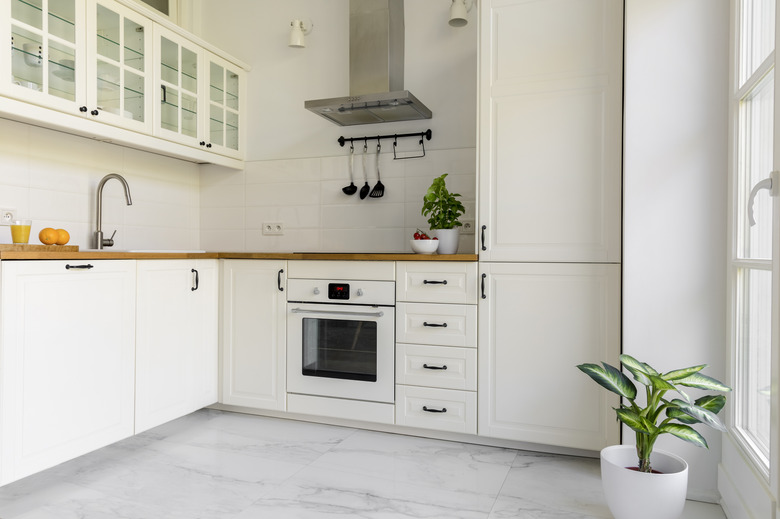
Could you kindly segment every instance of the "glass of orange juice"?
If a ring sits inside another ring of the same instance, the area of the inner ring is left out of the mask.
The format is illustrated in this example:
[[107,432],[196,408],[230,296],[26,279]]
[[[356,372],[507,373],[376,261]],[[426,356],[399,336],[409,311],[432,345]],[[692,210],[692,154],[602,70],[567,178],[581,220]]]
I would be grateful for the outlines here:
[[12,242],[15,244],[25,244],[29,242],[29,238],[31,226],[31,220],[13,220],[11,223],[11,228]]

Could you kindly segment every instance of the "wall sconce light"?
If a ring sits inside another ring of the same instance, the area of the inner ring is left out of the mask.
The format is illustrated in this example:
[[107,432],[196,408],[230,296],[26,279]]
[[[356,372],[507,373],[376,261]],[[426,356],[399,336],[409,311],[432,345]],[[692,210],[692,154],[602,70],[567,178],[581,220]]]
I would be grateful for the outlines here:
[[474,0],[452,0],[450,11],[449,25],[453,27],[462,27],[468,24],[467,14],[472,8],[474,4]]
[[313,29],[313,25],[309,20],[308,24],[301,20],[296,19],[291,22],[291,27],[288,46],[296,48],[305,48],[305,35],[309,34]]

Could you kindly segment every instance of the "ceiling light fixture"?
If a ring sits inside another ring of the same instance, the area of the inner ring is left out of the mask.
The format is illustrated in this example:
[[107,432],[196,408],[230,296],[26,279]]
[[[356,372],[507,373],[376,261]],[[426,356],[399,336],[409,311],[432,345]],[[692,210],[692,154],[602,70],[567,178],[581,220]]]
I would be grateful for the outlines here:
[[288,46],[296,48],[305,48],[305,35],[307,35],[313,30],[313,23],[310,22],[306,23],[301,20],[296,19],[291,22],[291,27]]
[[474,0],[452,0],[450,11],[449,25],[453,27],[462,27],[468,24],[467,14],[472,8],[474,4]]

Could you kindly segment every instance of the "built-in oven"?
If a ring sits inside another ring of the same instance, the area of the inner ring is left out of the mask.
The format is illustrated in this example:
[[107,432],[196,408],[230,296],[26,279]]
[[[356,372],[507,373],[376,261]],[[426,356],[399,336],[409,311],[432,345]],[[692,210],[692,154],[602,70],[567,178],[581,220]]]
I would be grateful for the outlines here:
[[394,281],[298,279],[287,279],[287,394],[314,396],[393,404],[394,400],[394,381],[395,285]]

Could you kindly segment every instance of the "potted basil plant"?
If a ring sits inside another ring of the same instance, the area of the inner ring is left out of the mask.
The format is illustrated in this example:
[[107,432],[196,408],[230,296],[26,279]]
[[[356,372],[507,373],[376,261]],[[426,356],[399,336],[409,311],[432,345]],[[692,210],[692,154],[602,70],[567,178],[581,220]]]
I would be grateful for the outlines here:
[[[583,364],[576,366],[600,385],[625,399],[616,410],[618,420],[636,432],[636,445],[619,445],[607,447],[601,451],[602,483],[607,503],[616,519],[630,518],[635,519],[655,518],[676,519],[682,512],[686,498],[688,465],[683,459],[673,454],[653,448],[659,436],[669,434],[700,447],[708,448],[706,439],[691,426],[701,423],[722,431],[727,430],[717,416],[726,403],[725,395],[704,395],[692,401],[682,387],[688,387],[707,391],[728,392],[732,389],[717,380],[701,373],[706,364],[660,373],[646,363],[640,362],[628,355],[621,355],[620,360],[623,366],[644,389],[643,405],[636,401],[639,393],[634,382],[620,370],[608,364]],[[667,398],[667,392],[676,392],[679,398]]]
[[465,211],[463,204],[457,199],[462,196],[457,193],[449,193],[445,181],[446,173],[434,179],[423,198],[422,215],[428,217],[428,222],[431,230],[439,242],[438,254],[453,254],[457,252],[459,237],[459,227],[463,225],[458,219]]

